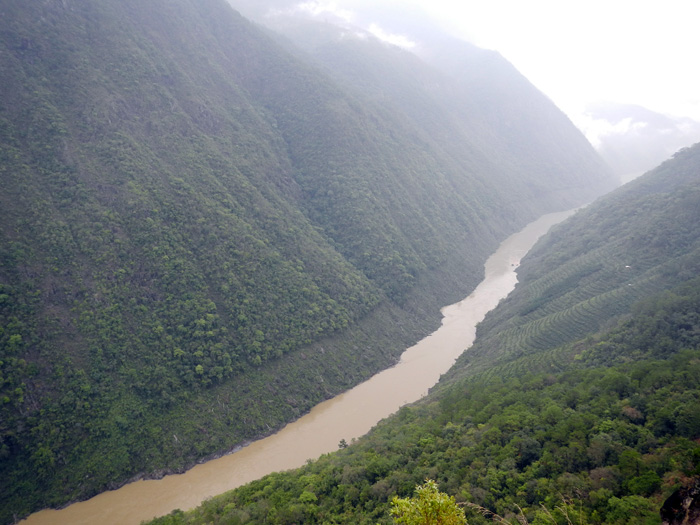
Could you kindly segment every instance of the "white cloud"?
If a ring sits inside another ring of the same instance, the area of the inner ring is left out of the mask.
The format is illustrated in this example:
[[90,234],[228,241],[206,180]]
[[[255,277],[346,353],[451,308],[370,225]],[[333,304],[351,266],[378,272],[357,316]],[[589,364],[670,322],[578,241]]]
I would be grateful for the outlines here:
[[631,118],[626,118],[614,123],[604,119],[596,119],[586,114],[582,114],[577,117],[575,123],[595,148],[599,148],[606,138],[616,135],[625,135],[629,136],[639,133],[649,126],[648,122],[636,121]]
[[497,50],[574,120],[579,121],[579,108],[599,99],[643,106],[657,112],[700,120],[700,74],[694,65],[700,40],[694,8],[688,0],[667,0],[663,3],[632,0],[533,0],[526,2],[519,0],[349,0],[299,0],[295,12],[308,16],[333,18],[369,31],[382,40],[407,49],[418,48],[410,31],[385,21],[392,9],[405,13],[411,10],[422,11],[453,35],[467,39],[482,47]]
[[383,41],[405,49],[413,49],[417,44],[405,35],[394,34],[384,31],[381,27],[376,24],[371,24],[367,30],[376,37]]
[[348,9],[343,8],[333,1],[312,0],[298,4],[289,10],[286,10],[286,13],[301,14],[314,17],[320,17],[329,15],[348,23],[352,23],[355,18],[354,12]]

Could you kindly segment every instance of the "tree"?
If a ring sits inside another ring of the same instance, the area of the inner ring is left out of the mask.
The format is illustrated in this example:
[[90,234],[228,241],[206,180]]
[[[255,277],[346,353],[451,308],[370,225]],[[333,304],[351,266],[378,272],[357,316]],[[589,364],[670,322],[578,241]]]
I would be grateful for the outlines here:
[[427,479],[423,485],[418,485],[415,490],[415,496],[411,498],[400,498],[396,496],[392,499],[390,513],[397,524],[414,525],[460,525],[467,524],[464,512],[456,503],[454,497],[438,491],[437,482]]

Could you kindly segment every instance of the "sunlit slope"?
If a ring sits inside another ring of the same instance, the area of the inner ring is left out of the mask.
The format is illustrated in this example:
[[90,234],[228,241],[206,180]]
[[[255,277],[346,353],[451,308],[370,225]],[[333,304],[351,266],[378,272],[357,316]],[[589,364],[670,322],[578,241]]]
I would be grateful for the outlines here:
[[[576,203],[605,188],[610,180],[591,149],[587,171],[555,200],[546,191],[521,205],[501,182],[512,173],[494,156],[482,154],[458,161],[407,115],[341,83],[312,62],[300,59],[219,0],[94,1],[78,0],[31,2],[12,0],[2,4],[0,20],[0,358],[0,522],[41,507],[88,496],[136,476],[175,470],[280,427],[318,402],[362,380],[395,360],[403,347],[428,332],[438,321],[438,307],[462,297],[479,280],[484,260],[502,238],[538,214]],[[559,179],[556,170],[523,176],[523,183],[542,189]],[[455,139],[472,151],[466,136]],[[546,165],[548,152],[537,153]]]

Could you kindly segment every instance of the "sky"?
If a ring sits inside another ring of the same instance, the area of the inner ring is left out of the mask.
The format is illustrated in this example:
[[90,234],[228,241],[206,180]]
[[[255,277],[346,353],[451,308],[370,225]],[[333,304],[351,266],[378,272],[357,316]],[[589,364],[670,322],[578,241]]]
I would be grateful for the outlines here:
[[[371,21],[372,12],[382,3],[403,9],[421,8],[451,34],[468,40],[481,47],[498,51],[581,127],[586,104],[602,101],[640,105],[657,112],[700,120],[700,6],[693,0],[505,0],[326,0],[303,1],[306,9],[336,14],[350,22],[360,21],[377,36],[407,48],[413,45],[411,36]],[[364,18],[357,14],[370,12]]]

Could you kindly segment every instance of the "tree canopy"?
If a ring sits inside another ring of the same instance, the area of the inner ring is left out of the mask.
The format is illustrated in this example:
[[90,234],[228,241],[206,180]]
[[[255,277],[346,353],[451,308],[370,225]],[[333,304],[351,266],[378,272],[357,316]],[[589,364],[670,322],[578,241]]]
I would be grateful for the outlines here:
[[391,514],[396,524],[413,525],[459,525],[467,523],[464,512],[456,503],[454,497],[439,491],[436,482],[432,480],[426,480],[425,483],[416,487],[414,496],[410,498],[400,498],[396,495],[391,502]]

